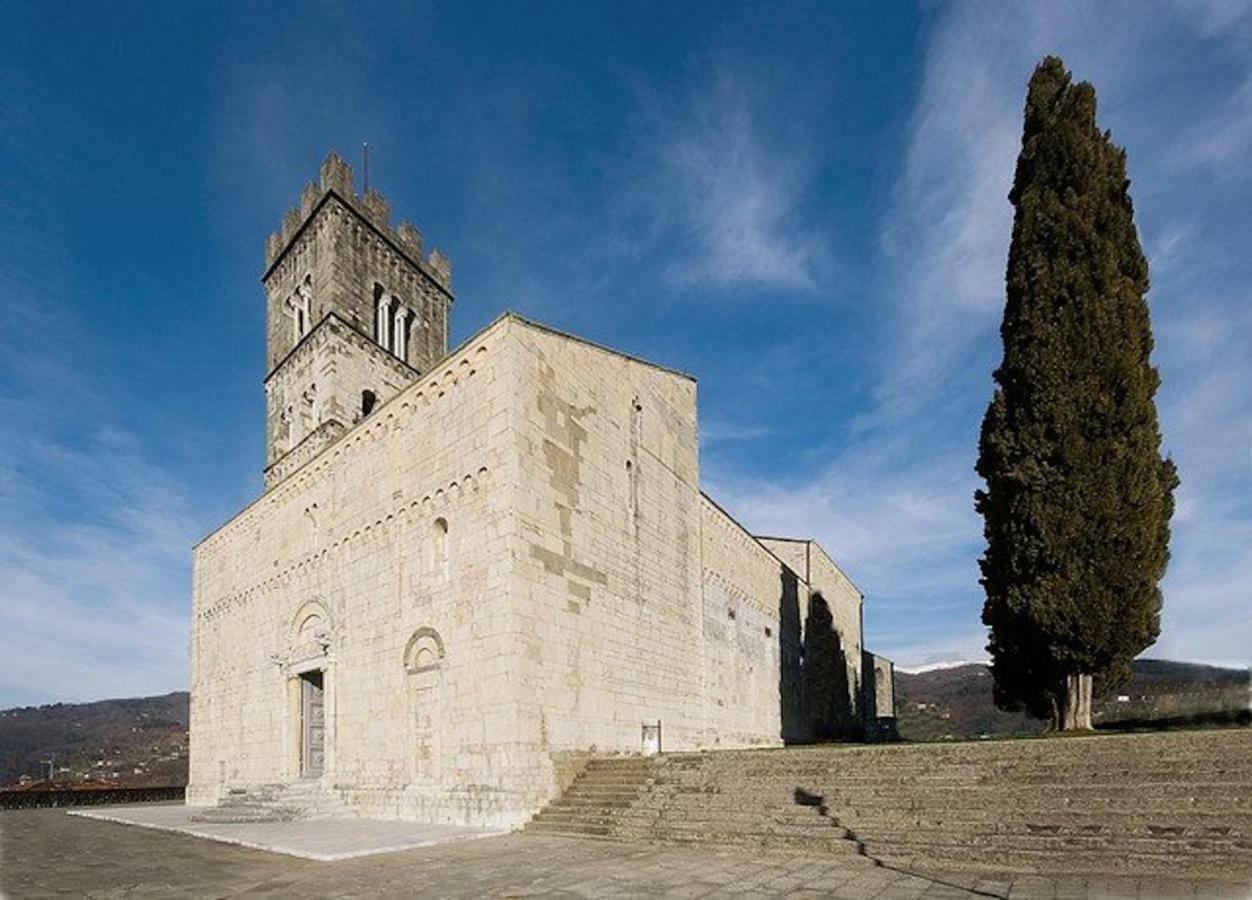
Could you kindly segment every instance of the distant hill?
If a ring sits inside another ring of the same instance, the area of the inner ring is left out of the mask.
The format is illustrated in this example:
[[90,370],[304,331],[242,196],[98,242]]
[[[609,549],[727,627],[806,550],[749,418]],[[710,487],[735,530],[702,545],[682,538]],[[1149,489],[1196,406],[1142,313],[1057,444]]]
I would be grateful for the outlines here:
[[[1093,718],[1097,727],[1167,724],[1186,719],[1198,721],[1247,717],[1249,705],[1249,671],[1161,660],[1135,660],[1131,680],[1117,691],[1094,702]],[[936,740],[1041,733],[1047,724],[1020,714],[1002,712],[995,707],[992,697],[992,675],[984,664],[960,664],[914,673],[896,671],[896,706],[900,736],[906,740]]]
[[188,715],[188,692],[175,692],[163,696],[108,700],[82,704],[56,704],[0,710],[0,786],[13,785],[23,776],[37,778],[46,776],[48,767],[43,761],[51,758],[56,780],[105,782],[120,786],[153,786],[184,785],[187,779]]

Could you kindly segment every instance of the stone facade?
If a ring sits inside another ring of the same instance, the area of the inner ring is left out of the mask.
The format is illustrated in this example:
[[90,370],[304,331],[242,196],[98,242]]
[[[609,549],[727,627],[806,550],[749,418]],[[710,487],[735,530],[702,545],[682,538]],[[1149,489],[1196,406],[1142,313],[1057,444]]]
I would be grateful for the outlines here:
[[[861,734],[861,594],[814,541],[753,537],[700,491],[695,379],[507,314],[451,352],[446,352],[451,270],[441,253],[423,260],[415,228],[389,229],[383,198],[353,194],[351,170],[333,154],[268,247],[267,469],[265,494],[195,547],[189,803],[212,806],[233,790],[311,778],[360,814],[476,824],[518,825],[544,805],[593,755],[704,748],[768,746],[815,737],[814,723],[834,723],[843,738]],[[814,671],[846,671],[841,699],[814,689]],[[840,654],[836,667],[811,664],[832,648]],[[823,641],[806,631],[824,609]]]

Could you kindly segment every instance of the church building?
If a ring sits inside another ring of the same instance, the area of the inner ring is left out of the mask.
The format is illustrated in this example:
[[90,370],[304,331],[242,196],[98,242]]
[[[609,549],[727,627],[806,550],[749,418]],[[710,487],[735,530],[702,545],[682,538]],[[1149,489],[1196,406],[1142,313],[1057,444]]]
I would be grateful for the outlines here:
[[806,538],[753,536],[700,489],[696,380],[690,376],[506,313],[456,348],[448,347],[453,298],[450,261],[407,222],[392,227],[388,202],[373,189],[357,195],[350,166],[332,153],[266,245],[267,360],[264,492],[194,549],[189,804],[212,807],[233,794],[301,783],[359,815],[479,825],[519,826],[562,790],[593,756],[765,746],[872,736],[892,717],[892,664],[863,650],[861,592],[820,545]]

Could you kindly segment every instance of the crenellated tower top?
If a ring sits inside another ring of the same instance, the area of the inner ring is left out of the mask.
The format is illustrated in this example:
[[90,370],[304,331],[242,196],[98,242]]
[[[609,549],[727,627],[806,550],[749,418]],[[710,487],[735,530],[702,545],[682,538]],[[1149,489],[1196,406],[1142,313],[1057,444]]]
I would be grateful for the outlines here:
[[423,237],[421,231],[409,221],[403,220],[393,229],[390,223],[391,203],[371,186],[361,195],[355,194],[354,173],[351,165],[332,150],[323,162],[318,181],[308,181],[301,192],[299,204],[288,211],[283,218],[281,228],[267,238],[265,263],[267,274],[293,242],[301,230],[328,195],[333,194],[396,246],[412,264],[423,270],[446,290],[451,291],[451,260],[439,248],[434,248],[427,257],[423,257]]
[[407,220],[392,228],[390,203],[374,188],[356,195],[352,167],[333,151],[323,162],[318,181],[306,183],[297,206],[286,212],[280,229],[267,239],[264,283],[267,296],[267,484],[275,483],[299,460],[335,437],[430,368],[447,353],[452,292],[450,259],[437,249],[424,256],[422,233]]

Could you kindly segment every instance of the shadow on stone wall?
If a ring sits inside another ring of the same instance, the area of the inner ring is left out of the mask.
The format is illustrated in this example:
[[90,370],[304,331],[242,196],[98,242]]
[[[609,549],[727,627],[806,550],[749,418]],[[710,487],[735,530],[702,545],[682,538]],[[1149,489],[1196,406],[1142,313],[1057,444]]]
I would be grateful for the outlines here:
[[863,736],[863,730],[850,694],[847,659],[828,603],[818,591],[811,595],[806,620],[801,621],[798,578],[788,568],[782,571],[779,613],[780,685],[780,703],[783,741],[788,744],[836,740],[860,740]]
[[779,688],[782,731],[784,743],[799,743],[807,740],[808,726],[804,702],[802,658],[803,654],[802,629],[799,601],[799,582],[797,576],[789,569],[782,567],[779,618],[780,682]]
[[[862,651],[861,673],[862,718],[864,731],[864,739],[869,742],[892,742],[900,740],[894,710],[894,687],[887,682],[888,673],[875,665],[876,659],[875,655],[867,651]],[[880,693],[884,699],[888,715],[880,715]]]
[[803,678],[810,739],[816,741],[859,739],[861,731],[850,693],[847,661],[840,636],[834,627],[833,615],[827,602],[819,591],[811,595],[804,631]]

